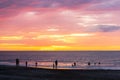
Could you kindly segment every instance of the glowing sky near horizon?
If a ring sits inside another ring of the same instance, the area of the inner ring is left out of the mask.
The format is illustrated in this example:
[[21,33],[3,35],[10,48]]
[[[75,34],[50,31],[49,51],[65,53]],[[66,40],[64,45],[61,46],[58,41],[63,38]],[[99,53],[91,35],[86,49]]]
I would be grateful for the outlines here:
[[120,50],[120,16],[119,18],[120,12],[120,0],[0,0],[0,50]]

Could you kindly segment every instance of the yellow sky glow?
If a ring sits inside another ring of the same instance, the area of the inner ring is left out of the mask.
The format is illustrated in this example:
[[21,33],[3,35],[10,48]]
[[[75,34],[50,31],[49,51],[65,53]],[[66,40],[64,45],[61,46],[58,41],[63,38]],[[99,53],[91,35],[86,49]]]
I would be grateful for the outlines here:
[[0,36],[0,40],[19,40],[23,39],[23,36],[2,36],[1,38]]

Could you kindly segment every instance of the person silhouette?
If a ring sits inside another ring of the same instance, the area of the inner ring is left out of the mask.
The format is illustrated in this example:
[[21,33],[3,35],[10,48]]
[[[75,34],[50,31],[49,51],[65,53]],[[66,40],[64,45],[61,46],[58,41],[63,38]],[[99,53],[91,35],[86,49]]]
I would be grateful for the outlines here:
[[26,68],[28,66],[28,62],[26,60],[25,65],[26,63]]
[[36,68],[38,65],[37,61],[35,64]]
[[53,70],[55,68],[55,64],[53,62]]
[[17,57],[16,62],[16,66],[19,66],[19,59]]
[[88,66],[92,65],[90,64],[92,63],[88,62]]
[[57,59],[55,62],[55,66],[57,70],[58,63]]
[[76,66],[76,62],[73,63],[74,67]]
[[102,63],[98,62],[99,65]]
[[72,65],[72,67],[75,67],[76,66],[76,62],[75,61]]

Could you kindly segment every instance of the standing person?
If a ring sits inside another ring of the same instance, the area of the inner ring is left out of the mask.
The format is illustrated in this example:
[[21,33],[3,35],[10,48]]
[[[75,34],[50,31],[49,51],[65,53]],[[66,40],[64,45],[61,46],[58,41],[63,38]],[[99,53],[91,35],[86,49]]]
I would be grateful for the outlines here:
[[98,62],[98,66],[99,65],[102,63]]
[[36,61],[35,65],[37,68],[38,63]]
[[57,70],[58,63],[57,59],[55,62],[55,66]]
[[16,62],[16,66],[19,66],[19,59],[17,57]]
[[26,60],[25,65],[26,63],[26,68],[28,66],[28,62]]
[[53,70],[55,68],[55,64],[53,62]]
[[92,65],[90,64],[92,63],[88,62],[88,66]]
[[76,65],[76,62],[73,63],[75,68]]

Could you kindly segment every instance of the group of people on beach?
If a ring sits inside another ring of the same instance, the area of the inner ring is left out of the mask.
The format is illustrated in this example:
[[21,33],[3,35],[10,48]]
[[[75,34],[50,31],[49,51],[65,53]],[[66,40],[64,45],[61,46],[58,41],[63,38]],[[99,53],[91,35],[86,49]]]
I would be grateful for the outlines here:
[[72,67],[76,67],[76,63],[75,61],[72,65]]
[[[96,65],[98,64],[99,65],[102,63],[98,62],[99,63],[96,62],[92,64]],[[88,62],[88,66],[89,66],[93,63],[90,62]]]
[[[55,62],[54,60],[53,67],[54,68],[56,68],[57,70],[58,63],[57,59]],[[16,66],[19,66],[20,62],[20,61],[17,57],[16,62]],[[26,61],[25,64],[26,67],[28,67],[28,61]],[[36,61],[35,64],[36,68],[38,65],[38,63]]]
[[[16,62],[16,66],[19,66],[20,62],[20,61],[17,57]],[[25,64],[26,67],[28,67],[28,61],[26,61]],[[38,65],[38,63],[36,61],[35,64],[36,68]]]
[[[53,68],[57,69],[58,63],[58,61],[56,59],[53,64]],[[16,66],[19,66],[20,62],[20,61],[17,57],[16,62]],[[28,67],[28,61],[26,61],[25,64],[26,67]],[[35,64],[36,68],[38,65],[38,63],[36,61]]]
[[[25,65],[26,63],[26,67],[28,67],[28,62],[26,60]],[[37,61],[36,63],[35,61],[35,67],[39,66],[38,65]]]
[[[53,69],[57,69],[58,67],[58,60],[55,60],[53,63]],[[101,63],[100,62],[96,62],[94,63],[88,62],[87,65],[90,66],[94,64],[95,65],[100,65]],[[19,66],[20,62],[18,58],[16,60],[16,66]],[[77,62],[73,62],[72,67],[76,67],[77,64],[75,63]],[[35,67],[39,66],[38,65],[38,62],[35,62]],[[28,61],[25,62],[26,67],[28,67]]]

